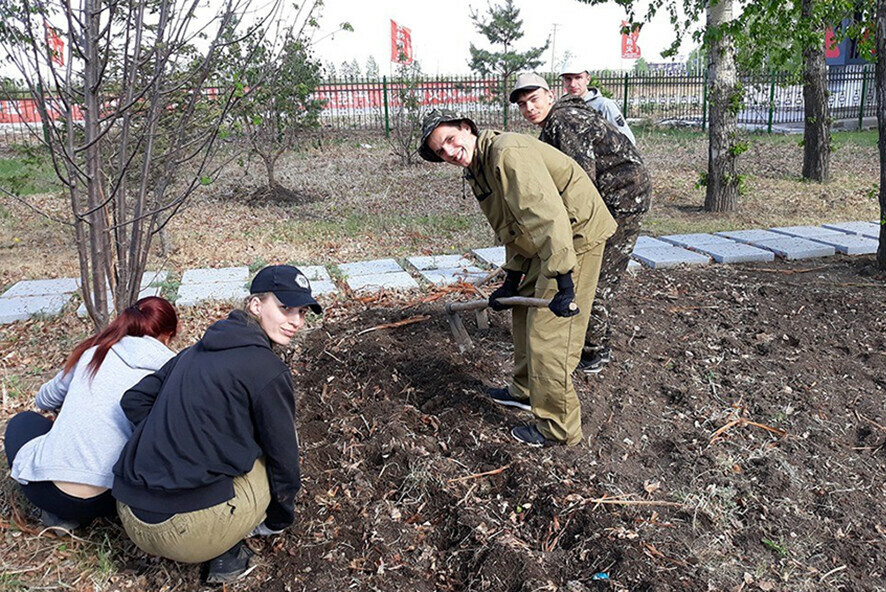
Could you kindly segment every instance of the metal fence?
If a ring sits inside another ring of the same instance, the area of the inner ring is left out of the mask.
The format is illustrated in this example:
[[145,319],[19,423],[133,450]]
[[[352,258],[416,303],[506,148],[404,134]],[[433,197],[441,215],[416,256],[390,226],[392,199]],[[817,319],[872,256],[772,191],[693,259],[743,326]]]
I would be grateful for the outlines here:
[[[327,129],[389,131],[404,96],[409,93],[416,98],[421,110],[437,107],[456,108],[482,126],[518,130],[530,129],[514,106],[505,101],[514,79],[467,76],[442,78],[424,78],[412,81],[381,79],[333,79],[325,82],[316,90],[316,97],[326,103],[320,119]],[[706,127],[708,108],[706,75],[644,74],[599,72],[593,74],[594,82],[608,96],[616,101],[628,118],[649,120],[655,122],[679,121]],[[785,74],[775,73],[763,76],[741,76],[744,99],[738,118],[741,124],[771,131],[781,124],[803,123],[803,86]],[[829,102],[833,119],[860,119],[876,115],[876,103],[873,65],[832,67],[828,74]],[[41,121],[33,100],[25,92],[11,97],[8,93],[0,99],[0,144],[23,143],[40,136]],[[548,78],[553,92],[558,96],[564,92],[559,77],[552,76]]]
[[[617,103],[628,118],[657,122],[680,121],[706,127],[708,108],[706,75],[636,74],[603,72],[593,74],[594,84]],[[430,78],[421,79],[414,85],[423,109],[437,106],[459,110],[482,126],[510,129],[527,129],[515,105],[507,104],[503,99],[513,85],[513,79],[503,81],[499,78],[462,77],[442,79]],[[327,126],[337,129],[389,129],[392,119],[391,112],[400,107],[399,97],[404,88],[403,80],[340,80],[327,82],[317,93],[327,101],[322,118]],[[740,75],[744,102],[738,114],[739,122],[749,127],[771,131],[781,124],[803,123],[803,98],[802,85],[786,73],[775,73],[768,75]],[[876,116],[876,104],[873,65],[830,68],[828,75],[829,102],[833,119],[852,119]],[[551,76],[548,81],[556,96],[564,92],[559,78]]]

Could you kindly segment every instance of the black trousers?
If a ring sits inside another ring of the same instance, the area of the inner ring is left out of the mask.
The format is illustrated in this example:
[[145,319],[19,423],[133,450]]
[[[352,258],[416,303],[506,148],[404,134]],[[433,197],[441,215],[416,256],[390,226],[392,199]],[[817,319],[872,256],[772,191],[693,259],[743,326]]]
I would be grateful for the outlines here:
[[[116,515],[116,504],[109,490],[92,498],[78,498],[61,491],[52,481],[40,481],[21,486],[25,497],[38,508],[45,510],[63,519],[77,522],[84,526],[95,518]],[[53,424],[51,420],[33,411],[25,411],[16,415],[9,420],[5,434],[4,443],[8,464],[10,469],[19,450],[28,442],[49,432]]]

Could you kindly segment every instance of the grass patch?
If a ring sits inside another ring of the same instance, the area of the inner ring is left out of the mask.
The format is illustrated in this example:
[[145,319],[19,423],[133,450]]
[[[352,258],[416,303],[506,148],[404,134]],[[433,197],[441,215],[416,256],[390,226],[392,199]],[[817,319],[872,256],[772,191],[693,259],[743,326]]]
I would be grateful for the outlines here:
[[834,147],[837,148],[848,146],[856,146],[877,149],[878,137],[878,131],[875,129],[872,130],[832,132],[832,142]]
[[411,237],[444,237],[468,230],[476,224],[476,217],[456,214],[386,214],[376,215],[354,212],[339,218],[328,220],[286,220],[275,225],[271,233],[271,240],[275,242],[312,241],[331,241],[364,237],[370,241],[376,235],[397,231],[403,233],[403,238],[407,240]]
[[60,186],[48,155],[43,149],[31,147],[18,147],[13,150],[14,154],[13,158],[0,158],[0,187],[17,195],[31,195],[59,189]]
[[24,582],[15,574],[8,574],[4,573],[0,575],[0,591],[5,592],[14,592],[28,590],[29,586]]

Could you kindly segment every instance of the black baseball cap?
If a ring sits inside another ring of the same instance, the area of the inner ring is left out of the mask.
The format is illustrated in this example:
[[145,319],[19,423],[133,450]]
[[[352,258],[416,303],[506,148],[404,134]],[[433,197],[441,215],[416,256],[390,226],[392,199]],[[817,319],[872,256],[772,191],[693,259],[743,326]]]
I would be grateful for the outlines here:
[[290,307],[298,307],[309,306],[314,313],[321,314],[323,309],[312,296],[309,279],[297,268],[289,265],[275,265],[262,268],[253,279],[250,289],[250,294],[273,293],[283,305]]

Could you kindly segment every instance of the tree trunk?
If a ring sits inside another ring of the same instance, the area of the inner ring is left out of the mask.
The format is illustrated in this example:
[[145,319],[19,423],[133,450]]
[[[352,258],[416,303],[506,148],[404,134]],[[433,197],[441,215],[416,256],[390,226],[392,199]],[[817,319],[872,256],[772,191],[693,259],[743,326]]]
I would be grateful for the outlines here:
[[[91,292],[93,305],[91,311],[86,298],[88,311],[97,331],[103,329],[110,321],[108,294],[109,272],[111,268],[111,256],[108,232],[107,206],[101,160],[100,115],[101,100],[99,93],[102,66],[97,45],[100,39],[101,21],[101,5],[95,0],[87,0],[84,12],[86,17],[84,45],[86,49],[84,57],[84,130],[86,186],[87,196],[85,218],[88,230],[89,244],[88,258],[91,268],[87,274],[81,268],[82,290]],[[85,244],[77,247],[84,248]]]
[[266,169],[268,184],[268,189],[271,193],[276,189],[277,183],[275,173],[275,168],[276,158],[270,154],[261,154],[261,156],[265,165]]
[[[735,146],[737,133],[737,116],[742,104],[736,69],[734,43],[730,36],[723,34],[709,35],[709,94],[711,98],[709,137],[709,159],[704,210],[715,212],[735,211],[738,206],[738,192],[740,180],[736,172],[737,151]],[[707,28],[709,32],[732,20],[732,0],[721,0],[707,9]]]
[[[804,179],[825,182],[829,180],[830,173],[829,169],[831,154],[830,118],[827,89],[827,70],[824,47],[818,44],[807,46],[804,50],[803,94],[804,100],[804,155],[802,175]],[[811,22],[815,5],[818,0],[802,0],[802,16],[805,21]],[[824,38],[824,22],[813,23],[814,30]]]
[[880,222],[879,245],[877,255],[877,264],[880,269],[886,270],[886,0],[877,0],[876,37],[877,55],[876,72],[877,113],[879,137],[878,141],[880,164],[880,183],[879,190]]

